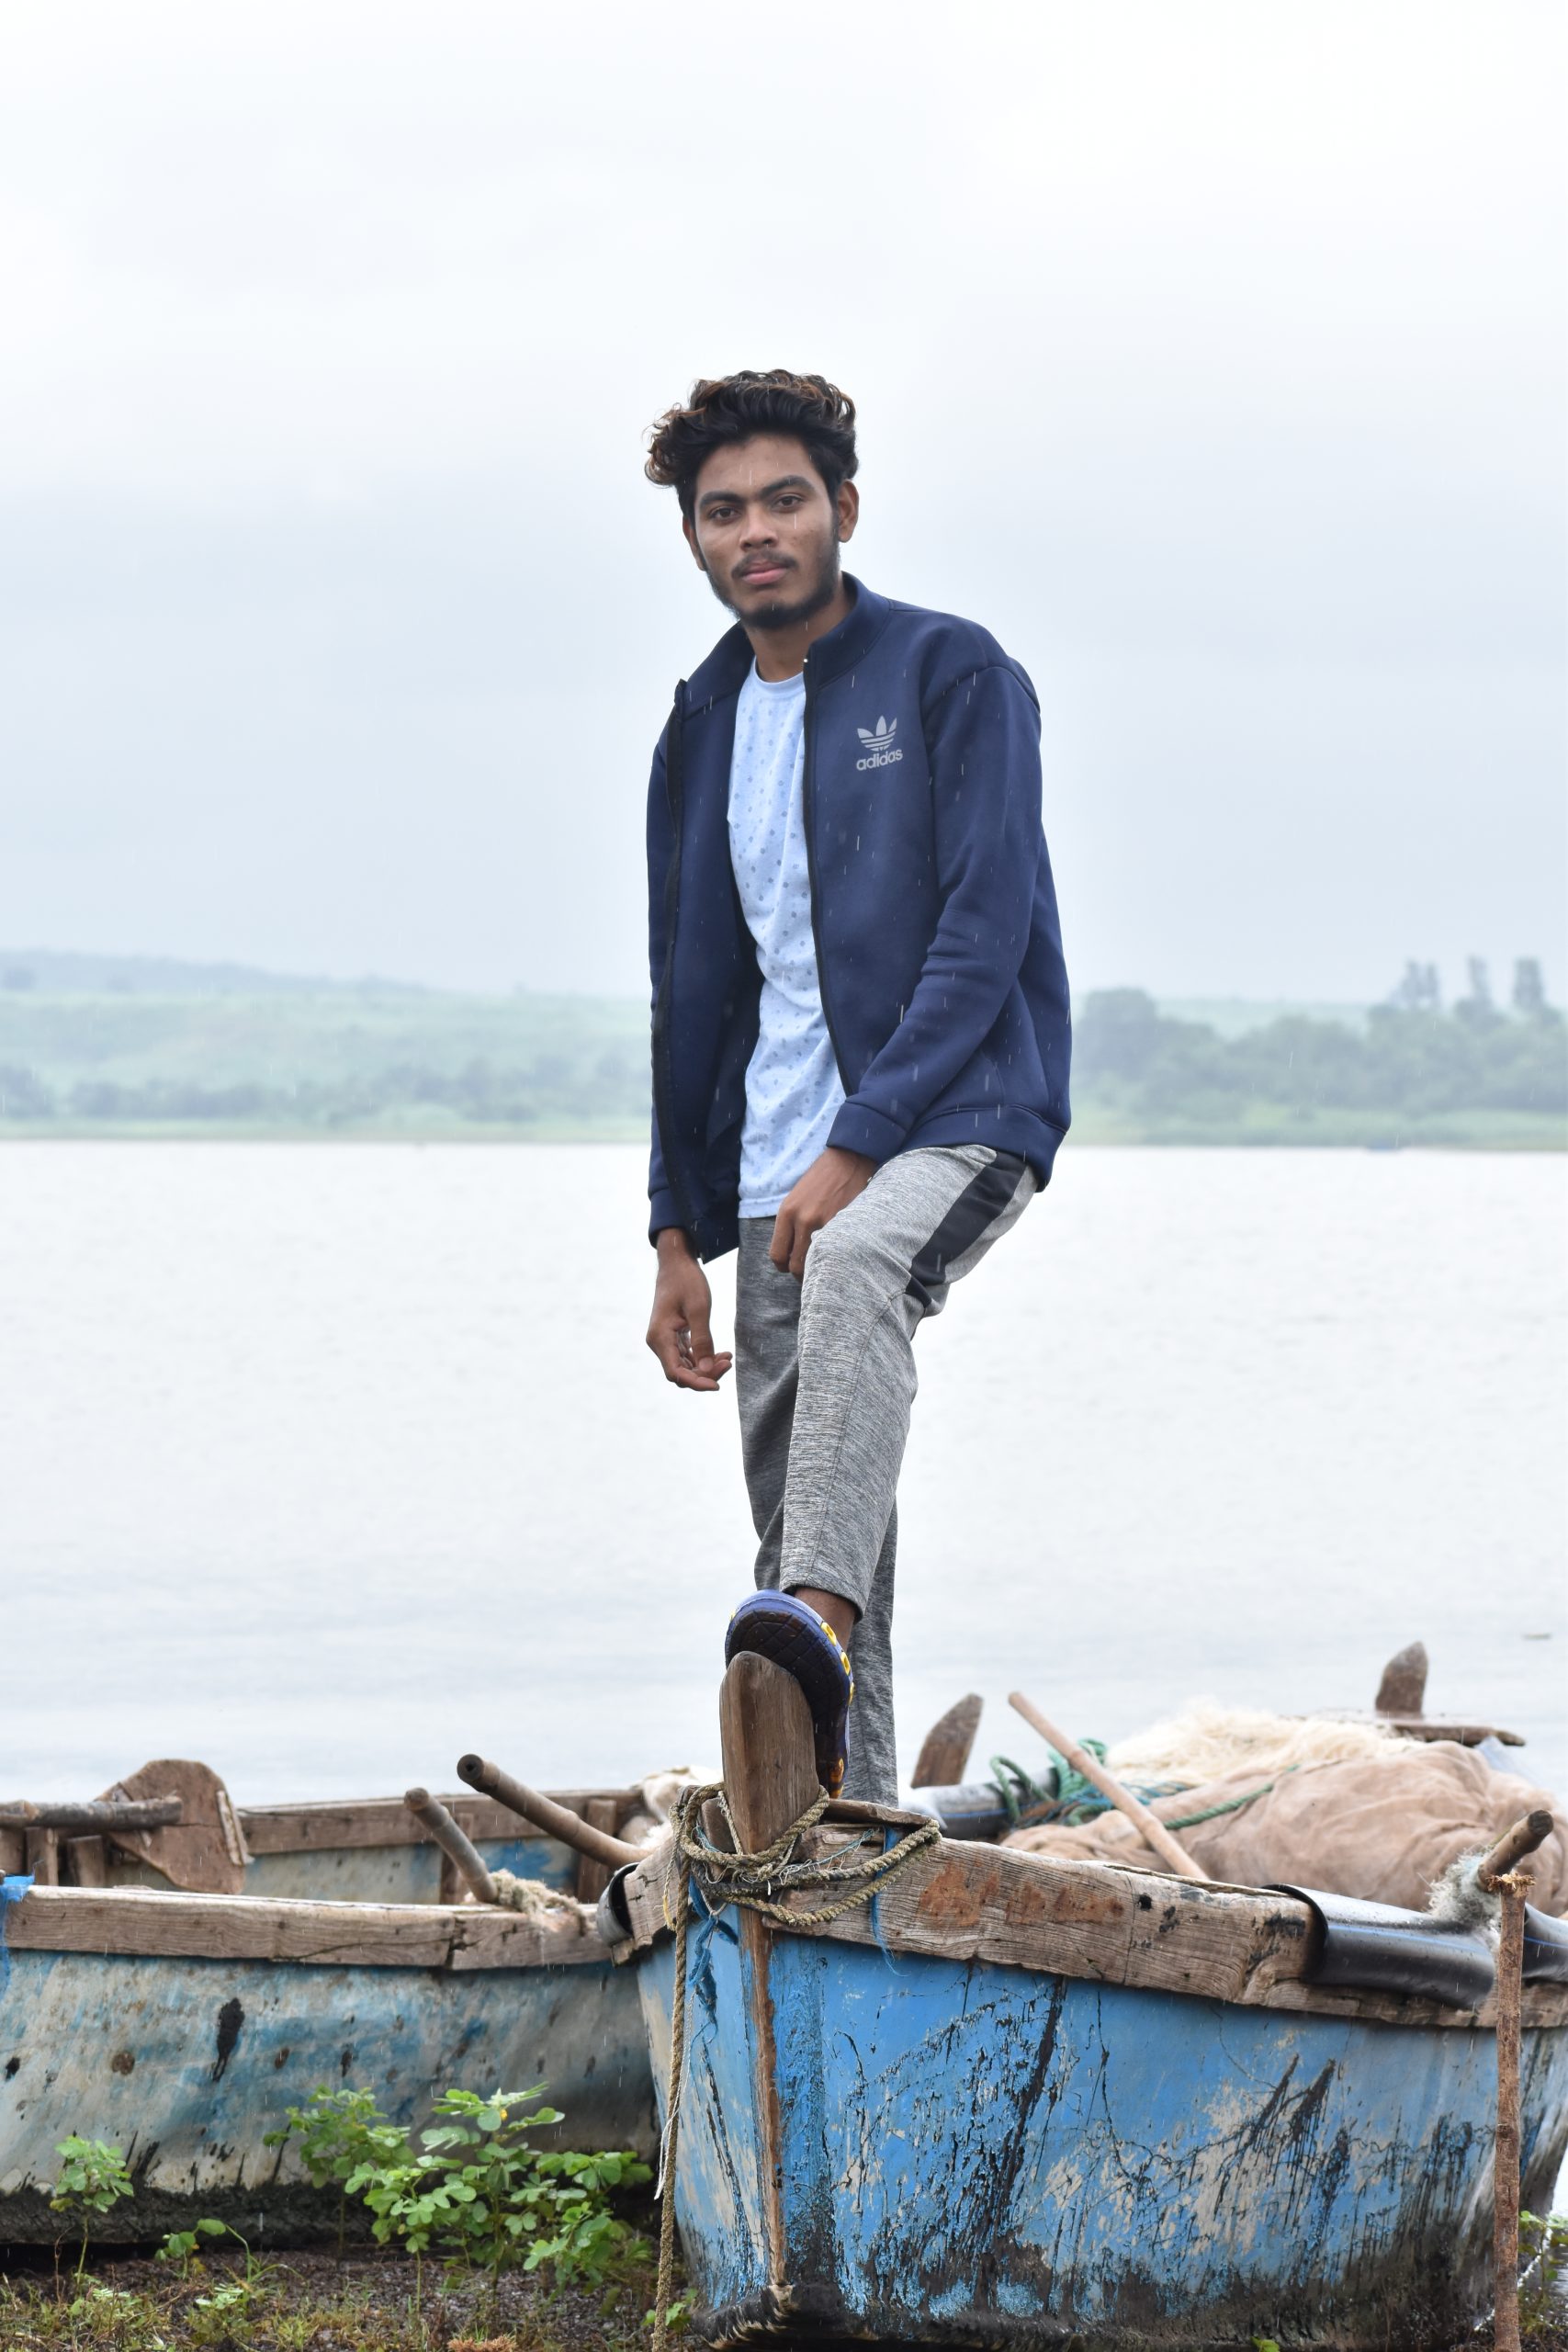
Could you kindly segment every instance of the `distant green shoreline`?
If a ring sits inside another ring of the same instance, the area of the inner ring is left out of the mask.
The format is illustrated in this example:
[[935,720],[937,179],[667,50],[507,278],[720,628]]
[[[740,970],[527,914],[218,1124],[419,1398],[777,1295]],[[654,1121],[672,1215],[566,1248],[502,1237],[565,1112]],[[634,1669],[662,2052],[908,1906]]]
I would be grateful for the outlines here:
[[[646,1000],[526,993],[482,996],[378,983],[308,983],[240,969],[0,951],[0,1141],[168,1140],[421,1143],[642,1143],[649,1130],[649,1016]],[[1546,999],[1538,965],[1520,962],[1508,1010],[1494,1004],[1482,967],[1472,968],[1471,995],[1444,1012],[1430,972],[1415,966],[1386,1005],[1336,1007],[1213,1000],[1171,1006],[1134,989],[1093,991],[1074,1006],[1074,1140],[1099,1146],[1568,1150],[1568,1031]]]
[[[1193,1148],[1543,1152],[1568,1151],[1568,1119],[1541,1115],[1496,1114],[1408,1120],[1269,1117],[1274,1106],[1264,1106],[1258,1116],[1223,1125],[1177,1118],[1148,1124],[1089,1109],[1075,1116],[1067,1146],[1115,1148]],[[327,1127],[258,1121],[0,1121],[0,1144],[179,1142],[495,1147],[528,1144],[550,1146],[645,1145],[647,1122],[430,1123],[379,1121]]]

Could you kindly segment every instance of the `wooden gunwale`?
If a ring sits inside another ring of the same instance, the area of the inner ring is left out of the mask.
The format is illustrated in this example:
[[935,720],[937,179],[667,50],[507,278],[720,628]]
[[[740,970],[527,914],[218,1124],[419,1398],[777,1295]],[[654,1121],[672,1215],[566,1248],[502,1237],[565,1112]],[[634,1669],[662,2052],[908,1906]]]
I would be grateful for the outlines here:
[[6,1914],[6,1940],[11,1951],[264,1962],[334,1967],[412,1968],[457,1972],[607,1963],[609,1952],[577,1908],[564,1907],[541,1921],[510,1911],[469,1905],[389,1905],[188,1894],[134,1886],[110,1889],[36,1886]]
[[[873,1916],[863,1907],[805,1934],[947,1959],[972,1960],[1108,1984],[1323,2016],[1459,2030],[1491,2030],[1496,2014],[1493,1997],[1472,2011],[1412,1996],[1315,1986],[1307,1981],[1315,1926],[1309,1905],[1286,1894],[1191,1881],[1096,1860],[1066,1860],[945,1838],[921,1852],[886,1882]],[[660,1849],[622,1882],[632,1932],[619,1957],[663,1938],[668,1852]],[[1528,2028],[1568,2024],[1568,1987],[1544,1984],[1525,1987],[1523,2021]],[[801,1842],[808,1854],[842,1842],[832,1831],[817,1830]]]
[[[408,1811],[401,1795],[385,1798],[235,1808],[252,1855],[429,1844],[428,1834]],[[547,1835],[494,1800],[465,1790],[437,1796],[470,1839],[513,1843]],[[587,1820],[589,1806],[615,1803],[619,1821],[642,1804],[639,1789],[550,1791],[557,1803]]]

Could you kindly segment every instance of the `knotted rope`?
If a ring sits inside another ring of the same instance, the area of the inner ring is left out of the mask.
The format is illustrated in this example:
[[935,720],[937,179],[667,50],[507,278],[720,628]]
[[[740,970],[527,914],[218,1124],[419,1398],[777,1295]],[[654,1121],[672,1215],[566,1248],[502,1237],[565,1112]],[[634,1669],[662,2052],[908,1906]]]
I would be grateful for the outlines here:
[[[884,1882],[942,1836],[940,1822],[926,1822],[887,1850],[862,1855],[871,1830],[818,1857],[794,1860],[795,1843],[820,1820],[831,1800],[824,1789],[796,1820],[766,1848],[755,1852],[742,1851],[722,1782],[682,1790],[677,1804],[663,1894],[664,1917],[674,1937],[674,1983],[671,2014],[671,2047],[657,2194],[662,2199],[652,2352],[665,2352],[675,2245],[675,2174],[686,2033],[686,1955],[691,1883],[694,1878],[707,1909],[716,1912],[730,1903],[792,1928],[821,1927],[874,1898]],[[726,1851],[714,1845],[700,1826],[701,1810],[710,1800],[718,1804],[735,1850]],[[841,1897],[813,1909],[793,1909],[780,1895],[844,1888]]]

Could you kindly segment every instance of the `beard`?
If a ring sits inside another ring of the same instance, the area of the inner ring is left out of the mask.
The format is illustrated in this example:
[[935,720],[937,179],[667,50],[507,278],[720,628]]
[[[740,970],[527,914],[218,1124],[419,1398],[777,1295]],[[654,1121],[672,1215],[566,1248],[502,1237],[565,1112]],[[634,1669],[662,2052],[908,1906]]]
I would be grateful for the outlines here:
[[787,593],[776,593],[770,602],[743,613],[716,574],[704,566],[714,594],[724,607],[741,620],[746,628],[767,631],[786,628],[810,618],[831,602],[840,583],[840,545],[836,539],[829,543],[808,587],[795,582]]

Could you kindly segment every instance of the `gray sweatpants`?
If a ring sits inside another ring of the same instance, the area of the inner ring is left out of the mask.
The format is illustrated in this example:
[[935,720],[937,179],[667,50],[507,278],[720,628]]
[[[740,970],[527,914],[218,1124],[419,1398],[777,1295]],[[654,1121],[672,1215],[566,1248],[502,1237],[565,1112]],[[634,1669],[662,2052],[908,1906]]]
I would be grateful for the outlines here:
[[860,1613],[851,1649],[857,1694],[851,1711],[845,1794],[894,1804],[897,1789],[890,1647],[897,1535],[895,1496],[917,1384],[911,1341],[921,1320],[942,1310],[951,1283],[969,1272],[1020,1216],[1037,1185],[1022,1159],[979,1145],[911,1150],[882,1165],[863,1193],[812,1239],[801,1282],[771,1263],[772,1217],[741,1219],[737,1290],[736,1372],[745,1476],[760,1546],[755,1571],[758,1587],[814,1587],[846,1599]]

